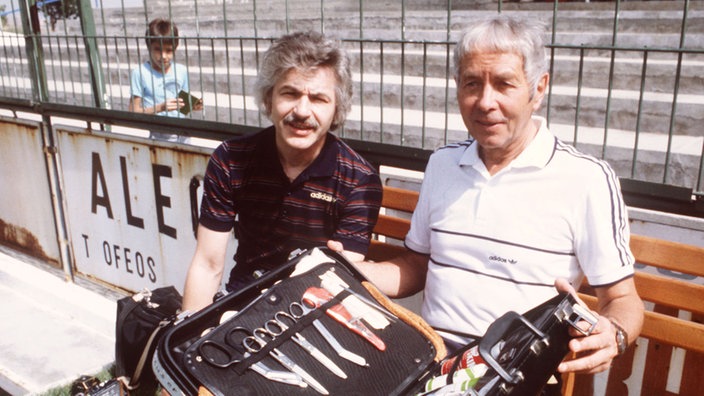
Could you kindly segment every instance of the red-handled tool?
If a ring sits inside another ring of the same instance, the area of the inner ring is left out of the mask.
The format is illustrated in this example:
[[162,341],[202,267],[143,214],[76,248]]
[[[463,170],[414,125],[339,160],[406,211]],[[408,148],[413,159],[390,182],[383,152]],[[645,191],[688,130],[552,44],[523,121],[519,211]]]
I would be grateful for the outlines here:
[[[337,304],[326,310],[327,314],[354,332],[358,334],[368,341],[378,349],[383,352],[386,348],[385,343],[364,324],[360,319],[352,317],[348,310],[341,304]],[[304,292],[302,300],[306,303],[318,308],[335,297],[325,289],[316,287],[310,287]]]

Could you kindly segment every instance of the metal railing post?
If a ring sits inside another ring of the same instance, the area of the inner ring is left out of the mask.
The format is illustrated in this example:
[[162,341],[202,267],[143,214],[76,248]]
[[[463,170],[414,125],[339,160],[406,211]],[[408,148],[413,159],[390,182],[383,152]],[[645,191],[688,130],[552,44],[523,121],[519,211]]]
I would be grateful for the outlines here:
[[[57,156],[58,149],[56,143],[55,135],[49,115],[42,114],[41,130],[43,149],[45,156],[46,173],[52,197],[52,206],[54,214],[54,224],[56,232],[61,264],[67,280],[73,281],[73,269],[70,248],[68,241],[68,230],[66,221],[60,174],[58,170],[60,165]],[[40,36],[40,28],[37,5],[35,0],[29,0],[20,4],[20,9],[26,45],[27,59],[30,70],[33,98],[35,105],[40,108],[42,104],[48,101],[47,75],[44,66],[43,51]]]
[[38,8],[35,0],[29,0],[25,2],[20,2],[19,6],[25,40],[25,49],[30,73],[32,88],[33,102],[41,103],[47,100],[48,96],[46,73],[44,66],[44,59],[43,50],[40,37],[40,28],[38,12]]
[[97,35],[92,7],[89,0],[80,0],[79,16],[87,58],[89,63],[89,69],[93,96],[96,107],[108,109],[110,108],[109,100],[105,85],[100,56],[96,39]]

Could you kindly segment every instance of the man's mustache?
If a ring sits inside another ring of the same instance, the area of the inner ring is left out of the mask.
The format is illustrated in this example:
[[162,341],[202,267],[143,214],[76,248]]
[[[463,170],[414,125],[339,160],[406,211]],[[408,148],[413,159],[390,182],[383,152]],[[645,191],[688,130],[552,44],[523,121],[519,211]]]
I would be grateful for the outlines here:
[[283,120],[285,124],[294,126],[301,129],[316,129],[320,127],[319,123],[315,119],[311,117],[307,118],[302,118],[298,117],[294,114],[289,114]]

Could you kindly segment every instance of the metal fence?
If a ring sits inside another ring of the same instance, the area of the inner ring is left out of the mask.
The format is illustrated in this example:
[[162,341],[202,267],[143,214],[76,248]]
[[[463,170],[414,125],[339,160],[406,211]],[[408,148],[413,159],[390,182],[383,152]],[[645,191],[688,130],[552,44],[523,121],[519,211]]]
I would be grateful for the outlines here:
[[[295,30],[318,30],[342,40],[353,59],[353,70],[356,86],[353,110],[340,135],[380,155],[394,151],[412,163],[443,144],[468,138],[456,106],[451,66],[451,50],[458,33],[468,22],[499,12],[543,20],[550,29],[551,82],[549,93],[541,111],[558,137],[589,153],[608,160],[623,179],[678,187],[698,196],[704,191],[704,137],[700,126],[704,113],[704,20],[704,1],[531,2],[412,0],[383,1],[227,0],[91,0],[60,1],[66,18],[51,18],[44,2],[5,0],[0,67],[0,107],[58,114],[110,124],[125,123],[150,128],[167,128],[207,137],[207,131],[243,130],[268,124],[257,111],[251,94],[260,55],[272,39]],[[192,94],[204,99],[205,109],[175,121],[152,116],[127,116],[130,71],[148,58],[144,33],[147,22],[156,17],[172,19],[180,29],[180,42],[174,61],[187,66]],[[71,3],[76,5],[80,19],[69,16]]]

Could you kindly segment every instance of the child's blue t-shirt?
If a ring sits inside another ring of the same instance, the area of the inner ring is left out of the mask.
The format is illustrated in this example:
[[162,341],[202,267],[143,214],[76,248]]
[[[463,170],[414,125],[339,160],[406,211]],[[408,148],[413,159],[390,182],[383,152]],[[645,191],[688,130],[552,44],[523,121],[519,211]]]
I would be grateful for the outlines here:
[[[168,98],[176,98],[181,90],[189,92],[188,74],[185,66],[174,62],[166,74],[160,72],[153,69],[150,62],[146,61],[137,68],[132,70],[131,76],[130,93],[132,97],[136,96],[141,98],[143,108],[147,108],[163,102]],[[177,109],[169,112],[161,112],[156,114],[174,117],[184,117]]]

